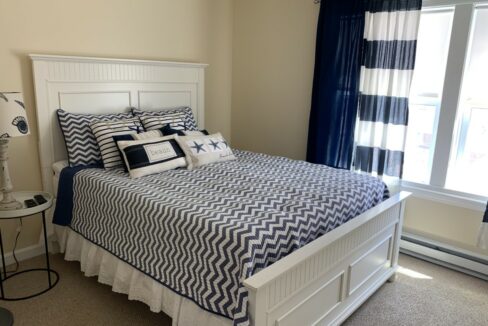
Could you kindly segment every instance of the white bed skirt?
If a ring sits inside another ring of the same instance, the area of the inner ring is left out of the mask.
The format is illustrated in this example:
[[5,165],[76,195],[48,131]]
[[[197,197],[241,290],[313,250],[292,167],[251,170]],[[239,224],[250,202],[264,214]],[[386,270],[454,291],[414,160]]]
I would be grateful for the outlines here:
[[196,325],[209,326],[228,326],[232,324],[231,320],[208,312],[202,309],[190,300],[183,297],[170,290],[116,257],[102,248],[92,243],[68,228],[64,228],[65,235],[64,242],[60,242],[61,250],[65,249],[65,261],[80,261],[81,269],[87,277],[98,276],[98,282],[111,286],[114,292],[127,294],[129,300],[138,300],[148,305],[151,311],[156,313],[163,312],[172,318],[172,326],[192,326]]

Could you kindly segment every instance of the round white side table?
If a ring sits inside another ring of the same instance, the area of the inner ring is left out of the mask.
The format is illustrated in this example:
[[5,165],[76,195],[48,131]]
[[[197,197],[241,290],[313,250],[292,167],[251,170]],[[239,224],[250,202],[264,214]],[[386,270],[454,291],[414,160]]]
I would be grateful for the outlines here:
[[[53,288],[59,282],[59,276],[57,272],[51,269],[49,259],[49,254],[46,230],[45,212],[53,205],[53,196],[47,192],[37,191],[23,191],[11,193],[15,199],[22,203],[23,207],[21,209],[0,211],[0,220],[11,219],[18,219],[32,216],[41,212],[42,217],[46,264],[46,268],[37,268],[25,270],[8,275],[6,270],[1,228],[0,229],[0,249],[3,271],[2,275],[0,275],[0,300],[13,301],[22,300],[32,298],[42,294]],[[5,293],[3,286],[3,283],[7,280],[11,279],[18,275],[37,271],[45,271],[47,275],[48,287],[36,293],[27,296],[19,297],[8,297]],[[25,206],[24,201],[28,199],[34,199],[34,195],[41,195],[46,199],[46,203],[29,208]]]

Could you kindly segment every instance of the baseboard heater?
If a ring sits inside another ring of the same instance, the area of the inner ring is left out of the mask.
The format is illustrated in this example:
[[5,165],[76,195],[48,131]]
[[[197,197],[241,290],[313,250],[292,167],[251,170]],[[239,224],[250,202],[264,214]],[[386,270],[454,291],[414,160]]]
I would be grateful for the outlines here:
[[400,251],[405,254],[443,266],[486,280],[488,280],[488,257],[439,242],[420,236],[407,233],[403,233],[400,244]]

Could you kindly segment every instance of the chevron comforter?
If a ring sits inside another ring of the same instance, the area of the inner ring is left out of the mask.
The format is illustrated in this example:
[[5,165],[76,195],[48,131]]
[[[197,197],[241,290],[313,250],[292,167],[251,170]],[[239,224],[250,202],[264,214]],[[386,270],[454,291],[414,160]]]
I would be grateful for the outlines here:
[[369,176],[288,159],[240,151],[236,151],[237,160],[213,164],[191,171],[184,169],[170,171],[133,180],[121,171],[107,171],[100,169],[88,169],[75,173],[73,185],[73,216],[70,227],[85,237],[174,291],[192,300],[205,310],[230,318],[238,325],[248,325],[248,295],[242,284],[243,280],[290,253],[381,202],[387,192],[386,186],[379,180]]

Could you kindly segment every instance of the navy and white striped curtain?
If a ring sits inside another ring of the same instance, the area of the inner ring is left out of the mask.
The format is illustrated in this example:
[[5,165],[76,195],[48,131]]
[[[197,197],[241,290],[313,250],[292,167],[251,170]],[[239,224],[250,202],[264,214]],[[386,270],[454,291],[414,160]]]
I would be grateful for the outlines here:
[[417,36],[420,17],[421,0],[368,0],[366,6],[363,54],[360,81],[360,90],[358,114],[358,120],[356,124],[355,137],[354,169],[382,177],[390,186],[402,176],[406,135],[408,120],[408,99],[413,73],[415,59]]

